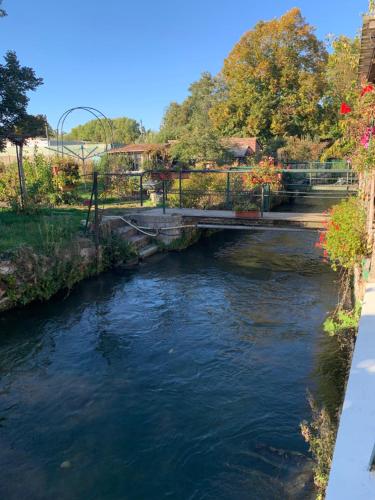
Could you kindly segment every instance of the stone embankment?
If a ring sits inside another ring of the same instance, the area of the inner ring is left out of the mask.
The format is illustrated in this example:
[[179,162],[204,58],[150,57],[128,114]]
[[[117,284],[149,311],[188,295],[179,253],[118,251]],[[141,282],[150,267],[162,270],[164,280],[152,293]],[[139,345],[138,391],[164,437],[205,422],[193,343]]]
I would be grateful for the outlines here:
[[[141,261],[160,251],[180,250],[194,243],[199,239],[201,232],[192,226],[184,227],[181,216],[147,216],[141,213],[126,214],[126,219],[118,216],[103,217],[100,230],[100,243],[97,249],[92,237],[77,236],[73,241],[63,243],[46,255],[25,247],[7,255],[0,256],[0,312],[38,300],[47,300],[61,289],[70,289],[77,282],[110,268],[135,266]],[[136,228],[141,226],[141,230]]]

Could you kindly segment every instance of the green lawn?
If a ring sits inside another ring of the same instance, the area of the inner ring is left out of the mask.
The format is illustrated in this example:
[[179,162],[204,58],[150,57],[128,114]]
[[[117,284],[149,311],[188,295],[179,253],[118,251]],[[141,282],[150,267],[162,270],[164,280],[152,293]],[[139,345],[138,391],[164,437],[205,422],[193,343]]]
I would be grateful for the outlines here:
[[65,242],[69,242],[82,228],[81,222],[86,216],[86,212],[80,209],[64,208],[59,209],[45,210],[31,215],[17,213],[6,209],[0,210],[0,254],[26,245],[31,247],[38,251],[46,253],[52,249],[53,245]]

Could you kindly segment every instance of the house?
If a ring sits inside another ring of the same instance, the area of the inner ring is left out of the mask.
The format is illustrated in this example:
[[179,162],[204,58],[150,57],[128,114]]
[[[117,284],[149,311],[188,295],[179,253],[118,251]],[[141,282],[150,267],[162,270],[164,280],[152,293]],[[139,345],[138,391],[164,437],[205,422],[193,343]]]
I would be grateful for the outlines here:
[[256,137],[241,138],[237,137],[231,137],[223,139],[223,144],[233,156],[235,163],[240,164],[245,163],[248,157],[256,154],[260,152],[261,147]]
[[[134,170],[142,170],[152,166],[152,164],[163,164],[171,167],[171,160],[168,156],[168,151],[170,147],[178,141],[172,140],[165,143],[155,144],[129,144],[125,146],[111,149],[108,154],[115,155],[124,155],[131,159]],[[222,139],[222,145],[227,148],[229,152],[233,155],[234,163],[241,164],[245,163],[248,157],[260,152],[260,145],[256,137],[245,138],[231,137]]]
[[124,155],[132,160],[134,170],[141,170],[147,167],[147,164],[158,160],[167,162],[167,151],[170,147],[170,143],[162,143],[160,144],[129,144],[125,146],[111,149],[107,154],[116,155]]

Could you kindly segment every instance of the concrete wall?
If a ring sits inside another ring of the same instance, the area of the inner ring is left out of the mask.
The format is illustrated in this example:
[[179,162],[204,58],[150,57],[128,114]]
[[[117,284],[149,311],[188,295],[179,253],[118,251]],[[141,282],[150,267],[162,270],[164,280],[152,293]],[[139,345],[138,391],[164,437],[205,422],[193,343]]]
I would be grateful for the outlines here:
[[375,473],[371,469],[375,448],[375,281],[367,284],[365,290],[361,319],[345,396],[338,432],[327,492],[326,500],[366,500],[375,499]]

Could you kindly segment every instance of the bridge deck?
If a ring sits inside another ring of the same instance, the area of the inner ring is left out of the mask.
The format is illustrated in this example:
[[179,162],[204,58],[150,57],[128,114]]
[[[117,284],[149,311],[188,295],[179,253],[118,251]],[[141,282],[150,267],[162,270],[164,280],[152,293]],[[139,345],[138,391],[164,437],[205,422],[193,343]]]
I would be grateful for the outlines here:
[[[322,213],[302,213],[280,212],[266,212],[257,218],[252,218],[238,217],[234,211],[220,210],[207,210],[180,208],[166,209],[166,215],[177,215],[182,216],[185,220],[189,220],[196,223],[201,227],[221,226],[223,228],[232,226],[232,229],[240,229],[243,227],[265,228],[288,228],[319,229],[324,228],[328,217]],[[163,215],[163,211],[160,207],[146,211],[146,213],[154,217],[159,217]]]

